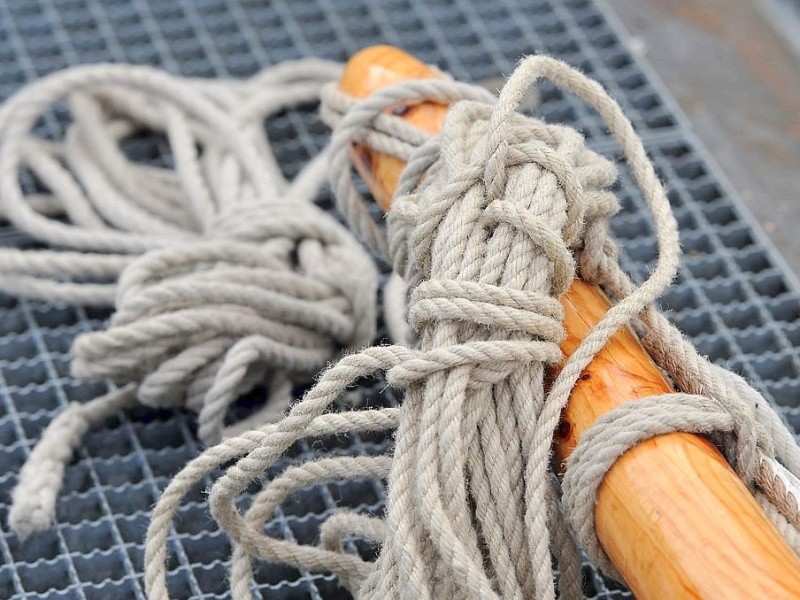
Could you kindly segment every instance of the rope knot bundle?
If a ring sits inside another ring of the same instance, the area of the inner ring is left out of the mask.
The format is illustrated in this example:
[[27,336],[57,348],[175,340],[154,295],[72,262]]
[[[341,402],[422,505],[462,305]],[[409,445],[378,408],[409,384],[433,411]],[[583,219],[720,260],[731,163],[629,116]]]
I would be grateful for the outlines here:
[[375,283],[372,266],[362,257],[348,234],[308,201],[295,206],[271,202],[246,206],[216,222],[207,239],[150,251],[131,263],[120,276],[115,311],[108,329],[78,337],[73,347],[72,371],[75,377],[139,382],[138,400],[152,406],[185,406],[199,413],[199,437],[208,444],[220,440],[228,405],[273,372],[273,393],[292,381],[285,376],[310,377],[341,348],[360,348],[369,343],[374,329],[373,300]]
[[[374,333],[377,274],[370,258],[344,226],[312,202],[326,178],[326,152],[318,153],[291,181],[283,175],[266,136],[265,120],[291,107],[318,101],[322,85],[339,75],[340,65],[312,59],[285,63],[244,81],[210,81],[179,78],[148,67],[117,65],[82,66],[43,78],[12,97],[0,110],[0,196],[3,212],[13,224],[53,250],[0,250],[0,288],[7,292],[82,305],[115,306],[107,329],[78,336],[72,348],[72,375],[88,379],[109,379],[124,387],[86,404],[72,404],[53,421],[21,473],[10,517],[11,528],[24,535],[50,526],[65,464],[89,426],[137,402],[160,407],[184,406],[199,413],[199,437],[209,446],[221,440],[230,404],[265,379],[269,382],[269,402],[243,426],[276,419],[287,408],[293,385],[309,379],[343,349],[355,350],[369,344]],[[125,149],[145,135],[169,148],[163,165],[134,162]],[[36,124],[67,104],[70,120],[59,142],[34,135]],[[29,173],[39,190],[22,186],[20,174]]]
[[[580,567],[555,500],[548,465],[552,435],[536,428],[552,400],[543,392],[546,368],[562,359],[558,344],[564,338],[563,311],[557,298],[566,291],[576,274],[573,255],[594,242],[593,234],[619,206],[609,189],[617,177],[612,163],[589,150],[578,132],[498,110],[495,105],[464,100],[450,109],[440,136],[409,159],[409,170],[428,173],[424,180],[403,176],[388,219],[388,247],[395,251],[393,262],[412,286],[408,317],[419,333],[419,362],[431,355],[454,355],[447,369],[431,369],[407,388],[389,480],[388,533],[376,568],[360,590],[367,597],[395,597],[409,592],[420,597],[475,597],[544,598],[555,594],[549,555],[553,535],[565,594],[574,593]],[[408,368],[405,363],[388,371],[389,380],[394,384],[393,371]]]
[[[481,89],[451,81],[420,80],[403,83],[358,102],[329,86],[323,94],[323,117],[336,126],[331,144],[330,179],[340,210],[367,244],[395,266],[411,289],[407,316],[419,334],[416,346],[377,346],[346,356],[321,375],[318,382],[282,421],[224,441],[193,460],[167,487],[152,515],[145,555],[147,593],[155,600],[168,599],[165,563],[169,528],[183,496],[215,468],[231,464],[210,490],[211,512],[231,539],[234,548],[230,579],[234,599],[250,598],[253,558],[284,562],[297,568],[335,573],[357,598],[555,598],[554,561],[559,571],[558,591],[562,598],[581,598],[581,570],[576,540],[606,573],[618,576],[593,534],[594,495],[607,470],[626,449],[646,438],[677,430],[706,432],[722,449],[788,541],[800,550],[799,517],[791,481],[800,471],[800,450],[769,404],[740,378],[708,363],[652,305],[676,273],[680,256],[677,227],[666,196],[632,126],[602,87],[563,63],[547,57],[525,58],[496,99]],[[649,278],[637,287],[620,269],[607,223],[619,206],[610,188],[617,176],[613,164],[587,148],[579,133],[516,113],[526,87],[544,76],[594,106],[620,144],[654,219],[660,258]],[[619,328],[630,323],[640,329],[644,346],[682,392],[628,403],[606,415],[584,435],[568,463],[560,501],[550,458],[554,432],[576,379]],[[280,504],[301,488],[363,476],[388,480],[385,520],[342,509],[321,526],[321,545],[299,544],[267,535],[264,525]],[[569,285],[577,270],[583,280],[601,285],[616,303],[590,332],[545,391],[545,371],[561,359],[562,310],[556,299]],[[351,180],[351,144],[363,143],[407,161],[384,231]],[[298,439],[365,431],[384,432],[395,430],[393,456],[321,457],[291,465],[268,482],[263,477]],[[406,393],[402,407],[329,412],[350,385],[379,371]],[[393,106],[428,100],[454,104],[439,136],[431,137],[386,112]],[[346,542],[355,535],[381,546],[377,561],[364,561]],[[256,480],[264,484],[244,512],[237,501]]]

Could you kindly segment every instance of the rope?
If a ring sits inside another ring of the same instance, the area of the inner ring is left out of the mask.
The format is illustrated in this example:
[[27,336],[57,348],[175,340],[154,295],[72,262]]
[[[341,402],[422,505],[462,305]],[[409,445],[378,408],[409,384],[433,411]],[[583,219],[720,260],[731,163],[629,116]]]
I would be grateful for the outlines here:
[[[21,473],[9,519],[11,529],[24,536],[50,526],[65,465],[89,427],[132,405],[134,399],[153,407],[186,407],[199,413],[199,438],[209,446],[221,440],[230,403],[267,378],[271,400],[254,418],[273,421],[286,410],[294,383],[308,380],[343,348],[357,349],[369,344],[374,333],[376,273],[369,257],[341,224],[312,203],[326,177],[327,153],[319,153],[290,181],[282,174],[266,136],[264,120],[291,107],[318,101],[321,87],[338,76],[340,65],[319,60],[300,60],[270,68],[245,81],[210,81],[179,78],[144,66],[106,65],[76,67],[44,78],[20,91],[0,109],[0,197],[4,216],[50,250],[0,249],[0,291],[47,300],[116,308],[107,329],[79,336],[72,347],[72,373],[82,379],[109,379],[125,387],[84,405],[71,404],[47,429]],[[172,165],[158,166],[133,161],[124,150],[128,140],[142,134],[164,138]],[[34,135],[38,124],[51,108],[67,108],[70,119],[58,142]],[[36,183],[36,192],[21,184],[25,173]]]
[[[592,520],[596,489],[619,455],[643,439],[675,430],[706,432],[723,450],[741,478],[770,508],[767,513],[791,543],[797,545],[797,506],[775,466],[778,459],[790,475],[798,476],[800,451],[768,403],[740,378],[709,363],[658,313],[653,303],[676,275],[680,254],[677,226],[664,191],[639,139],[617,103],[596,83],[560,61],[540,56],[524,59],[495,100],[473,87],[449,81],[406,82],[357,102],[328,87],[323,98],[323,115],[336,126],[331,144],[330,181],[341,210],[365,242],[392,262],[410,289],[408,317],[419,338],[415,347],[374,347],[346,357],[329,369],[284,420],[210,448],[177,476],[157,504],[147,536],[145,559],[147,593],[152,600],[167,599],[165,563],[168,530],[182,496],[214,468],[233,462],[210,489],[211,512],[234,543],[231,584],[235,599],[249,597],[252,559],[279,561],[299,568],[335,573],[357,598],[548,598],[581,598],[581,571],[576,539],[597,566],[618,577],[595,536]],[[652,214],[660,255],[648,279],[636,287],[620,269],[607,221],[620,207],[611,189],[617,174],[612,163],[588,149],[578,132],[517,114],[526,88],[543,77],[580,97],[598,111],[618,142]],[[580,373],[620,328],[631,323],[642,331],[645,347],[682,392],[625,404],[602,418],[581,440],[568,463],[560,502],[549,462],[553,437],[561,412]],[[269,536],[262,526],[282,500],[298,488],[366,475],[389,478],[385,523],[355,513],[335,513],[323,527],[323,546],[302,545]],[[368,429],[395,430],[393,456],[321,458],[297,465],[268,482],[243,512],[236,501],[300,438]],[[384,229],[374,219],[353,183],[349,155],[353,142],[363,142],[408,161]],[[603,287],[616,303],[586,337],[545,391],[545,369],[561,361],[562,310],[557,300],[575,276]],[[336,415],[327,412],[350,385],[381,370],[392,386],[406,390],[400,409],[356,410]],[[424,100],[455,102],[438,137],[432,139],[385,113],[388,107]],[[341,539],[358,534],[382,547],[376,562],[342,551]]]

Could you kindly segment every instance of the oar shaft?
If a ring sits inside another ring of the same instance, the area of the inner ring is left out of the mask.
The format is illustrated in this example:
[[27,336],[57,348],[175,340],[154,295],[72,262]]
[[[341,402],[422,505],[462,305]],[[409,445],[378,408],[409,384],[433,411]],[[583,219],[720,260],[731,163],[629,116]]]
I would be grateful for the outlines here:
[[[800,560],[784,541],[717,449],[705,437],[677,432],[644,441],[620,458],[607,474],[599,490],[595,512],[596,531],[601,544],[638,599],[691,598],[715,599],[800,598]],[[616,334],[585,371],[572,393],[554,449],[557,460],[565,461],[580,438],[599,417],[624,402],[673,391],[633,333],[627,327]],[[439,76],[434,70],[393,47],[379,46],[361,51],[350,60],[340,82],[340,88],[355,97],[364,97],[381,88],[403,80]],[[561,300],[565,313],[566,339],[561,347],[568,357],[611,305],[599,289],[577,280]],[[385,211],[390,209],[391,198],[404,164],[399,160],[364,147],[353,148],[356,166]],[[448,107],[439,104],[424,103],[406,108],[404,118],[431,133],[438,131]]]

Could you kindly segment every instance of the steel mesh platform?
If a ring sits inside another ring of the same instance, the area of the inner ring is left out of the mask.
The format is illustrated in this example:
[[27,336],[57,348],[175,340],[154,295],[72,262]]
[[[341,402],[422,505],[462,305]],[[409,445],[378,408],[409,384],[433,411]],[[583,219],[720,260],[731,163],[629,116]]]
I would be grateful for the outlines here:
[[[374,42],[396,44],[464,80],[483,81],[509,74],[519,55],[544,51],[564,59],[601,81],[621,102],[643,139],[668,190],[681,227],[685,254],[680,279],[662,300],[672,318],[710,358],[740,372],[776,402],[792,427],[800,429],[800,295],[794,280],[715,172],[673,106],[629,49],[605,7],[589,0],[387,0],[174,0],[10,0],[0,3],[0,100],[31,79],[82,62],[123,61],[152,64],[192,76],[248,76],[267,64],[311,54],[340,60]],[[140,408],[91,433],[66,474],[66,486],[59,502],[57,528],[23,543],[5,530],[8,502],[19,469],[46,424],[71,400],[87,401],[107,388],[69,378],[69,347],[75,335],[102,326],[108,314],[76,307],[0,297],[0,558],[0,597],[75,600],[144,598],[142,579],[143,539],[150,509],[171,476],[199,450],[190,415]],[[229,546],[209,516],[201,487],[183,505],[170,542],[169,585],[174,598],[226,598]],[[367,481],[313,488],[293,497],[268,525],[271,532],[306,542],[315,540],[319,523],[338,503],[378,514],[384,506],[381,483]],[[614,233],[622,245],[624,266],[641,279],[655,258],[655,244],[639,195],[624,169],[619,189],[625,210],[614,220]],[[285,170],[291,174],[326,142],[326,129],[311,111],[293,111],[275,118],[268,127]],[[334,577],[263,563],[258,566],[256,595],[272,598],[347,598]],[[578,101],[544,86],[538,113],[551,121],[570,123],[583,130],[594,147],[615,155],[616,147],[594,113]],[[299,443],[292,453],[299,457],[321,449],[339,454],[386,452],[387,440],[355,435],[345,439]],[[630,597],[630,593],[585,568],[586,597],[602,599]],[[394,404],[396,398],[378,382],[362,387],[360,401],[377,405]],[[0,224],[0,245],[27,244],[26,237]],[[131,148],[140,160],[161,160],[157,143]],[[45,126],[59,130],[55,116]]]

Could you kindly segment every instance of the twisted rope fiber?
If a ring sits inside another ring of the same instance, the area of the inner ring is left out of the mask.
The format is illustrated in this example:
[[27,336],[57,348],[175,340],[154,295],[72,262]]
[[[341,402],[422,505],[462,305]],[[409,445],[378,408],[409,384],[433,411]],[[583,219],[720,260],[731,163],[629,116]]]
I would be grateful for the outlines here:
[[[708,363],[652,305],[674,277],[679,263],[678,231],[665,194],[630,123],[600,85],[561,62],[542,56],[524,59],[496,100],[477,88],[450,81],[409,81],[357,102],[329,86],[323,94],[323,116],[336,126],[331,145],[331,184],[341,211],[364,240],[402,274],[411,290],[407,316],[419,336],[416,347],[378,346],[346,357],[321,375],[320,380],[283,420],[211,448],[187,466],[166,489],[154,511],[145,551],[146,586],[150,599],[168,599],[165,565],[167,535],[182,497],[215,468],[234,462],[211,488],[211,512],[234,542],[231,584],[234,599],[250,598],[253,558],[281,561],[298,568],[336,573],[357,598],[533,598],[581,598],[581,572],[576,540],[604,572],[619,577],[594,536],[594,496],[604,475],[624,451],[646,438],[677,430],[707,433],[722,449],[788,541],[797,546],[798,513],[791,480],[800,470],[800,455],[793,438],[767,402],[741,378]],[[621,270],[607,224],[619,205],[610,188],[617,176],[613,164],[588,149],[578,132],[517,114],[525,90],[539,78],[547,78],[594,106],[618,140],[652,214],[659,246],[658,262],[650,277],[637,288]],[[560,503],[550,468],[551,443],[559,416],[579,375],[615,332],[628,323],[637,328],[647,349],[682,392],[629,403],[603,417],[582,439],[568,463]],[[264,534],[264,523],[282,500],[300,487],[369,474],[389,480],[386,521],[348,511],[335,512],[321,527],[321,547],[297,544]],[[395,430],[393,457],[323,458],[295,465],[265,485],[243,513],[235,501],[300,438],[368,429],[373,419],[377,431]],[[578,271],[582,279],[600,285],[617,302],[567,361],[547,392],[544,388],[545,367],[561,361],[562,310],[557,300]],[[384,231],[352,182],[350,149],[353,142],[364,142],[407,161]],[[349,386],[377,371],[385,371],[390,385],[406,390],[401,408],[327,413]],[[439,137],[430,138],[386,112],[397,105],[427,100],[454,102]],[[342,541],[356,535],[382,545],[376,563],[346,552]],[[556,588],[553,560],[560,574]]]
[[[266,136],[264,120],[290,107],[319,101],[321,87],[338,76],[340,65],[315,59],[282,63],[243,81],[185,79],[143,66],[105,65],[76,67],[44,78],[17,93],[0,110],[0,207],[10,222],[52,250],[0,249],[0,291],[42,299],[85,305],[115,306],[108,329],[79,336],[72,347],[72,375],[87,379],[110,379],[123,387],[86,404],[72,403],[50,424],[22,470],[9,517],[10,528],[23,536],[48,527],[53,521],[55,504],[65,467],[87,429],[137,402],[159,407],[184,406],[199,413],[199,438],[209,446],[221,440],[230,404],[261,381],[269,380],[269,403],[247,421],[261,423],[279,418],[288,404],[293,386],[320,370],[343,348],[357,349],[369,344],[374,333],[377,275],[370,258],[346,229],[312,202],[326,178],[326,152],[318,153],[291,181],[282,174]],[[163,134],[175,168],[136,163],[122,149],[130,136]],[[48,110],[66,103],[71,118],[59,142],[32,133]],[[24,191],[21,174],[27,171],[45,192]]]

